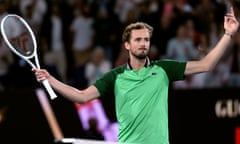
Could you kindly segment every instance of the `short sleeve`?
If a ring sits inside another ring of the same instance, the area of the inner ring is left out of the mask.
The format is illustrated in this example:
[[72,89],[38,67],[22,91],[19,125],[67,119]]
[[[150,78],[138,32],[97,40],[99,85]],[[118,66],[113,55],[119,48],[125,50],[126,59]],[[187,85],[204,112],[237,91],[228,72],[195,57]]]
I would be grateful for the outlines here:
[[123,66],[119,67],[118,67],[110,71],[105,74],[100,78],[97,80],[96,81],[93,85],[97,88],[100,94],[100,96],[103,96],[107,95],[115,93],[114,92],[115,81],[117,77],[117,75],[123,71]]
[[163,68],[167,74],[170,81],[184,80],[185,79],[185,75],[184,74],[186,66],[186,62],[171,60],[158,60],[160,61],[156,61],[155,63]]

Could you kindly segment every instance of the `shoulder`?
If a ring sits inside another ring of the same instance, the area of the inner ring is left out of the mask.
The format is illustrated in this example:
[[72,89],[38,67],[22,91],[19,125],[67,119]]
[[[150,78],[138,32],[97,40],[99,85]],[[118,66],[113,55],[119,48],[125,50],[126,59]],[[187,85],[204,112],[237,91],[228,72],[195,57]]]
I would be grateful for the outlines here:
[[155,60],[151,61],[151,64],[156,65],[161,65],[168,64],[181,63],[186,63],[181,61],[170,59],[158,59],[160,60]]
[[113,92],[114,88],[115,82],[116,79],[119,74],[123,73],[126,68],[126,65],[123,65],[116,67],[111,70],[103,75],[103,76],[95,81],[94,85],[98,90],[101,96],[106,95]]
[[167,59],[163,59],[165,60],[157,60],[152,62],[152,65],[158,66],[162,68],[166,73],[168,77],[171,81],[180,80],[181,80],[185,78],[184,73],[186,66],[186,64],[187,62],[173,60]]
[[156,65],[161,67],[165,69],[172,69],[170,68],[174,69],[175,69],[175,68],[180,66],[181,67],[185,67],[185,66],[187,62],[183,61],[180,61],[168,59],[164,59],[160,60],[156,60],[151,62],[151,65]]

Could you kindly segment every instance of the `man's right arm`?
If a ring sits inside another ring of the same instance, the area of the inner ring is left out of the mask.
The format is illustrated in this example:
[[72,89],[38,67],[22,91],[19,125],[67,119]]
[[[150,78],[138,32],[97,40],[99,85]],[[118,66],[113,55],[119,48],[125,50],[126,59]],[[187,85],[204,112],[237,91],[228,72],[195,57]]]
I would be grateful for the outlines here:
[[53,89],[64,97],[74,102],[81,103],[85,103],[92,100],[98,98],[100,94],[97,88],[94,86],[93,85],[83,90],[80,90],[64,83],[58,80],[51,75],[44,69],[32,69],[33,72],[35,72],[35,75],[38,82],[40,82],[44,80],[48,80]]

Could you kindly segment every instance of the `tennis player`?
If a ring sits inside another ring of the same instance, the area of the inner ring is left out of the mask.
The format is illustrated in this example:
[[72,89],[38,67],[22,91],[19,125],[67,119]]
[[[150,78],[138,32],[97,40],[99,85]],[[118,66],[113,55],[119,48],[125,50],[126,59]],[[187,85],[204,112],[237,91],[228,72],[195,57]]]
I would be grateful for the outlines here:
[[105,95],[112,93],[115,95],[117,119],[119,123],[119,130],[118,139],[120,143],[129,144],[169,144],[168,115],[168,94],[169,82],[172,81],[183,80],[188,75],[210,71],[215,67],[229,45],[233,35],[238,31],[239,24],[234,14],[233,7],[230,11],[224,18],[224,26],[225,32],[214,48],[204,57],[200,60],[194,61],[181,62],[172,60],[165,60],[149,61],[148,54],[150,46],[150,39],[152,34],[153,28],[147,24],[142,22],[133,23],[127,26],[124,31],[122,37],[123,43],[129,54],[129,61],[125,64],[113,69],[97,80],[94,84],[83,90],[80,90],[65,84],[56,79],[45,70],[43,69],[32,69],[35,73],[37,81],[48,80],[52,87],[66,98],[74,102],[84,103]]

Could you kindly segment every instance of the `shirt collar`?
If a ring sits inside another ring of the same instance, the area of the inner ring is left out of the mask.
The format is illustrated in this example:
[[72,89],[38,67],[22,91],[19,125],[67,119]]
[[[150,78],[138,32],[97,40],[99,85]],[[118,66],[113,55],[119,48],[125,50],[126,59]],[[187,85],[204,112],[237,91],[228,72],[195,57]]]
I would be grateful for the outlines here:
[[[128,70],[132,70],[133,69],[130,63],[130,59],[128,59],[126,66],[126,67]],[[149,57],[147,57],[146,60],[146,62],[144,66],[146,67],[150,66],[151,63]]]

